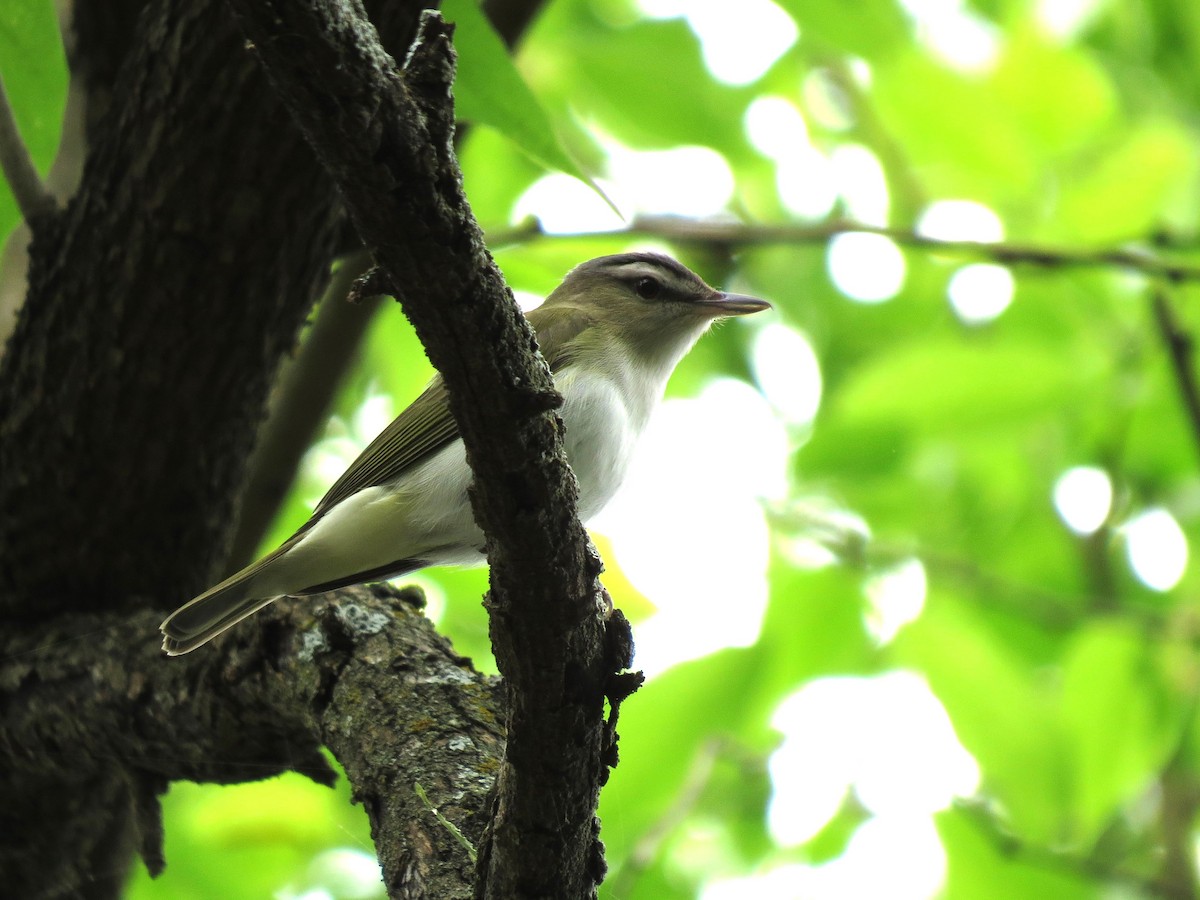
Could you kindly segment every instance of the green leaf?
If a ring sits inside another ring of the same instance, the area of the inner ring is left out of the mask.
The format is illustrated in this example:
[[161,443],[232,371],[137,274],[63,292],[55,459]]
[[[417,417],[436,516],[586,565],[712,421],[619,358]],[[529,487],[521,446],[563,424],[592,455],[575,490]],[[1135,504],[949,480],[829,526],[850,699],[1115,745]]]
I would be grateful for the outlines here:
[[1173,750],[1183,718],[1169,703],[1145,639],[1130,624],[1100,621],[1081,632],[1068,649],[1063,666],[1062,719],[1064,723],[1073,779],[1074,838],[1087,846],[1094,842],[1121,805],[1149,787]]
[[455,45],[459,55],[458,73],[455,84],[455,99],[458,118],[496,129],[543,167],[564,172],[579,179],[597,191],[611,205],[609,200],[565,148],[556,133],[549,116],[516,67],[508,51],[474,0],[444,0],[441,11],[455,26]]
[[[759,673],[757,696],[747,696],[746,703],[757,702],[763,705],[760,715],[767,719],[783,699],[811,678],[850,673],[867,674],[878,664],[876,651],[867,633],[863,617],[864,602],[860,574],[839,566],[806,571],[777,558],[770,568],[771,595],[760,638],[754,649]],[[820,640],[811,640],[808,636],[821,634]]]
[[[755,91],[727,86],[715,82],[705,67],[696,36],[682,19],[638,22],[620,30],[596,25],[561,33],[552,45],[527,50],[538,70],[546,73],[544,89],[561,108],[576,111],[589,122],[593,120],[623,143],[640,148],[663,148],[685,145],[709,146],[731,159],[744,151],[747,144],[739,121]],[[547,18],[572,15],[570,4],[550,4]]]
[[[37,169],[44,174],[52,161],[60,139],[67,87],[67,71],[57,17],[51,0],[6,0],[0,7],[0,73],[23,141]],[[0,178],[0,246],[21,219],[6,181]]]
[[[1132,130],[1127,125],[1108,145],[1092,148],[1092,155],[1064,180],[1063,193],[1054,223],[1054,236],[1085,242],[1123,240],[1150,232],[1180,206],[1180,195],[1194,193],[1198,169],[1193,135],[1172,120],[1145,122]],[[1194,215],[1194,203],[1185,203],[1184,215]]]
[[927,54],[910,51],[898,53],[880,65],[871,95],[885,131],[902,147],[907,157],[916,161],[921,185],[930,196],[964,196],[984,201],[1010,202],[1014,194],[1029,195],[1038,187],[1039,159],[1036,147],[1013,118],[1002,113],[994,85],[948,69]]
[[544,174],[544,169],[514,143],[494,129],[486,127],[471,129],[456,150],[472,211],[485,230],[504,229],[508,227],[510,215],[521,195]]
[[[1049,41],[1039,29],[1022,28],[1007,45],[991,79],[1005,111],[1025,135],[1034,140],[1039,150],[1048,156],[1074,149],[1096,136],[1097,131],[1113,118],[1116,102],[1114,85],[1095,59],[1076,48]],[[1030,72],[1039,72],[1038,78],[1030,78]]]
[[1083,900],[1100,896],[1096,884],[1086,877],[1081,865],[1078,873],[1070,871],[1074,863],[1070,857],[1056,858],[1047,851],[1038,855],[1017,853],[1009,844],[1007,834],[992,830],[976,816],[960,810],[950,810],[937,815],[936,825],[947,854],[947,875],[940,897],[969,897],[973,900],[1011,900],[1015,898],[1052,897],[1058,900]]
[[1080,384],[1081,370],[1064,362],[1062,348],[1014,341],[985,343],[979,342],[924,340],[882,355],[859,371],[836,398],[836,406],[850,422],[875,423],[903,421],[924,431],[959,433],[969,429],[989,430],[1042,413],[1059,412]]
[[850,5],[839,0],[779,0],[779,4],[795,18],[806,41],[813,40],[859,55],[869,60],[883,56],[894,48],[907,42],[910,29],[899,4],[891,0],[864,0]]

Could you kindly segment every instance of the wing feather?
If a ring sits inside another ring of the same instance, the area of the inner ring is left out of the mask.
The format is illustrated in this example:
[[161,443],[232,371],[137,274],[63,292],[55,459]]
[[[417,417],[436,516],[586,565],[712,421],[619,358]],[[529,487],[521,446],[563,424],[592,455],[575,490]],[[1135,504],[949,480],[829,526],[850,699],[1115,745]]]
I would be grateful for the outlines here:
[[[333,485],[318,504],[313,515],[314,520],[338,503],[360,490],[393,482],[410,467],[422,461],[461,436],[449,409],[448,392],[440,375],[435,375],[424,391],[381,432]],[[553,317],[544,309],[533,310],[528,315],[551,371],[556,373],[571,361],[578,346],[574,339],[591,324],[590,316],[577,309],[562,310],[561,306]]]
[[435,375],[424,391],[377,436],[326,493],[314,511],[314,519],[341,501],[367,487],[383,485],[393,481],[412,465],[419,463],[459,437],[459,430],[449,410],[448,393],[440,375]]

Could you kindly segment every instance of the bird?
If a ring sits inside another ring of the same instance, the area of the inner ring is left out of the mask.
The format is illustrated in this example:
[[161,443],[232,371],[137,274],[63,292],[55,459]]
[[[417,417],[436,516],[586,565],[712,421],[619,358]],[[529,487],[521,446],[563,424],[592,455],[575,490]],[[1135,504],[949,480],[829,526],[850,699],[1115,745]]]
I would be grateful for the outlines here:
[[[472,476],[458,429],[449,409],[447,387],[437,374],[422,393],[375,438],[320,500],[308,521],[276,549],[183,605],[162,622],[163,650],[171,657],[191,652],[280,597],[318,594],[357,583],[395,578],[425,567],[441,565],[473,566],[484,562],[484,537],[473,518],[468,492]],[[628,252],[591,259],[574,267],[541,306],[526,313],[560,396],[566,455],[579,485],[578,512],[585,524],[609,502],[625,477],[633,451],[678,362],[716,319],[758,313],[771,305],[755,297],[716,290],[676,259],[654,252]]]

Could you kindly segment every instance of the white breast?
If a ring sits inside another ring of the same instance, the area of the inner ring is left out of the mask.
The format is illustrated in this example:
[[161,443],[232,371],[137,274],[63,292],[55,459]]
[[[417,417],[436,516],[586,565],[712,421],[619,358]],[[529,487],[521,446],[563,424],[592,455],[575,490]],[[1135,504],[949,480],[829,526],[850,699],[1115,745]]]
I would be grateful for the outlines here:
[[571,368],[557,378],[557,385],[564,398],[561,414],[566,426],[566,453],[580,486],[579,515],[585,523],[601,511],[612,498],[623,481],[638,438],[649,416],[654,397],[644,402],[640,391],[623,390],[614,380],[596,372]]

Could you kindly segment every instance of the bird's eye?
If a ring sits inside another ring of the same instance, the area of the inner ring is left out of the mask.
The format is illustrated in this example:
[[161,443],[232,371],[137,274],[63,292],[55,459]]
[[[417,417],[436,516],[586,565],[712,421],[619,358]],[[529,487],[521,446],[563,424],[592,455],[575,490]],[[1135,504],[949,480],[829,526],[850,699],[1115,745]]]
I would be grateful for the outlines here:
[[643,299],[648,300],[653,300],[660,296],[662,289],[661,283],[657,280],[651,277],[642,277],[634,285],[636,293]]

